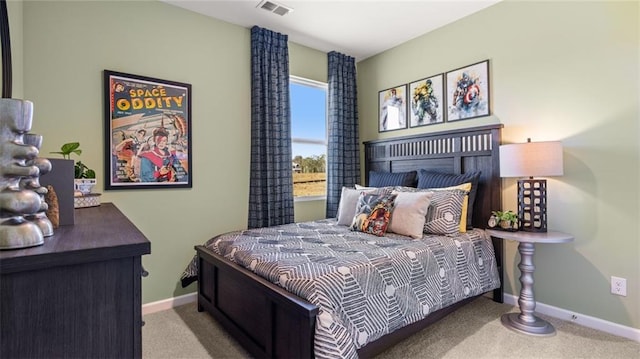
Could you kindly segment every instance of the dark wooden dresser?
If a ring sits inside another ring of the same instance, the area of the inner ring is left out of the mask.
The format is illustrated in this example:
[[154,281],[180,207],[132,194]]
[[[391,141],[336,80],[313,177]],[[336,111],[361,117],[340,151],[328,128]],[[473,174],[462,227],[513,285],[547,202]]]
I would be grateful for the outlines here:
[[141,256],[150,253],[150,241],[111,203],[104,203],[98,207],[75,209],[75,224],[58,228],[53,236],[45,239],[45,245],[19,250],[0,251],[0,358],[140,358],[142,353],[141,346]]

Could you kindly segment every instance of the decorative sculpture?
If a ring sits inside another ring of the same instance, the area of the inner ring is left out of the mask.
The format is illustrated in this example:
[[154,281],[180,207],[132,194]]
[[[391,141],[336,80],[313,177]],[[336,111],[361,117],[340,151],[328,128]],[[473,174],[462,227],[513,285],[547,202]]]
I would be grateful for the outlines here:
[[[37,213],[32,215],[26,215],[25,218],[39,226],[45,238],[53,235],[53,224],[48,218],[46,214],[48,207],[45,196],[49,190],[45,187],[40,185],[39,177],[50,172],[52,168],[51,162],[45,158],[37,157],[26,164],[36,166],[39,170],[39,174],[36,176],[28,177],[21,180],[20,187],[24,189],[29,189],[34,191],[41,197],[41,205]],[[24,134],[24,144],[35,146],[39,150],[42,144],[43,136],[34,134]]]
[[20,187],[22,178],[34,179],[39,177],[40,170],[36,164],[39,151],[36,146],[24,143],[24,136],[31,128],[33,103],[25,100],[2,98],[0,104],[0,249],[21,248],[44,244],[44,235],[38,224],[26,219],[27,216],[34,216],[41,211],[43,199],[41,195],[30,189]]

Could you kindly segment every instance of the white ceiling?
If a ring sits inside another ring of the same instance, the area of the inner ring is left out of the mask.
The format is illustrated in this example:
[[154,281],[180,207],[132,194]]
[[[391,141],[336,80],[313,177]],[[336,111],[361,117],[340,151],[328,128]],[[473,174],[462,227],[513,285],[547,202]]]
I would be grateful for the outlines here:
[[407,41],[497,3],[502,0],[444,0],[384,1],[350,0],[337,1],[323,0],[269,0],[293,9],[291,13],[281,16],[257,7],[261,0],[161,0],[161,1],[221,20],[249,28],[255,25],[288,35],[290,41],[325,52],[336,51],[354,57],[359,61],[387,50]]

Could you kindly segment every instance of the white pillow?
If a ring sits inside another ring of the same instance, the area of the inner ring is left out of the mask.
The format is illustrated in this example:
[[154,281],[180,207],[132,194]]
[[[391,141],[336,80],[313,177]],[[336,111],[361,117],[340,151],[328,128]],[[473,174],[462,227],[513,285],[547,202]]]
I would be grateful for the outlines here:
[[347,187],[343,187],[342,190],[341,197],[337,213],[337,217],[338,225],[343,225],[350,226],[354,218],[359,197],[361,193],[390,193],[391,191],[378,188],[355,189]]
[[394,209],[392,213],[388,231],[418,239],[423,238],[423,231],[426,219],[427,212],[433,192],[401,192],[393,191],[393,194],[397,194]]
[[346,187],[343,186],[337,214],[338,225],[351,225],[353,218],[355,214],[357,204],[359,196],[362,190],[358,190]]

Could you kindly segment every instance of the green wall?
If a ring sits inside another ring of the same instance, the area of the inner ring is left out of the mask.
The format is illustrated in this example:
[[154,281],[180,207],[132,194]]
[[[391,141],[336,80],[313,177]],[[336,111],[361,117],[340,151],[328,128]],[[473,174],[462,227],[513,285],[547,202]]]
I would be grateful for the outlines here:
[[[639,141],[639,6],[637,2],[507,2],[500,3],[357,64],[361,139],[366,140],[499,122],[504,124],[503,139],[505,143],[525,142],[529,136],[533,141],[562,140],[564,147],[564,176],[548,179],[549,228],[573,234],[576,241],[570,244],[541,244],[536,246],[535,296],[539,302],[640,329],[640,284],[639,175],[640,154]],[[492,116],[380,134],[377,133],[377,91],[468,65],[486,59],[490,60]],[[508,241],[506,288],[512,295],[520,292],[517,245]],[[517,210],[515,179],[503,179],[503,208]],[[609,279],[611,275],[627,278],[628,295],[624,297],[610,295]]]
[[[577,240],[571,244],[536,246],[536,297],[540,302],[640,329],[639,291],[640,274],[638,165],[640,157],[638,119],[638,3],[628,2],[615,3],[575,2],[515,2],[507,1],[358,63],[359,111],[361,140],[366,140],[499,122],[504,124],[504,142],[524,142],[528,136],[535,140],[562,140],[565,147],[565,176],[549,180],[550,228],[575,234]],[[193,189],[116,191],[103,192],[102,202],[114,202],[152,242],[152,253],[142,259],[150,275],[143,280],[143,302],[147,303],[195,291],[195,287],[179,288],[179,276],[194,253],[193,248],[215,234],[246,227],[250,149],[250,30],[158,2],[29,2],[9,5],[22,11],[22,43],[13,43],[13,49],[22,47],[22,76],[13,93],[35,102],[33,133],[44,134],[43,155],[56,150],[63,143],[78,139],[84,151],[81,160],[95,168],[102,181],[104,162],[102,69],[112,70],[189,83],[193,85]],[[486,59],[491,59],[490,72],[493,116],[382,134],[377,134],[377,91]],[[326,81],[326,54],[290,43],[291,74]],[[519,291],[516,244],[508,243],[507,289],[512,293]],[[296,202],[296,221],[322,217],[324,202]],[[628,297],[609,295],[609,276],[627,277]],[[504,208],[515,208],[515,180],[504,179]]]
[[[308,79],[323,82],[327,82],[328,63],[327,62],[327,54],[304,46],[289,42],[290,72],[293,75]],[[301,222],[325,218],[326,214],[326,200],[296,200],[294,207],[295,222]]]
[[[102,71],[106,69],[192,84],[193,189],[103,191],[102,202],[114,202],[151,241],[151,255],[143,256],[143,265],[151,274],[143,280],[143,302],[147,303],[195,291],[195,284],[183,290],[178,283],[181,272],[195,253],[193,247],[220,233],[246,227],[247,220],[250,156],[250,29],[219,21],[160,2],[139,1],[133,2],[30,2],[24,2],[24,98],[34,101],[34,121],[33,132],[45,135],[41,153],[47,155],[66,142],[79,141],[83,150],[81,160],[96,170],[100,183],[104,176],[103,102]],[[326,82],[326,54],[290,43],[291,74]],[[312,219],[322,215],[323,202],[312,202],[296,207],[296,218]]]

